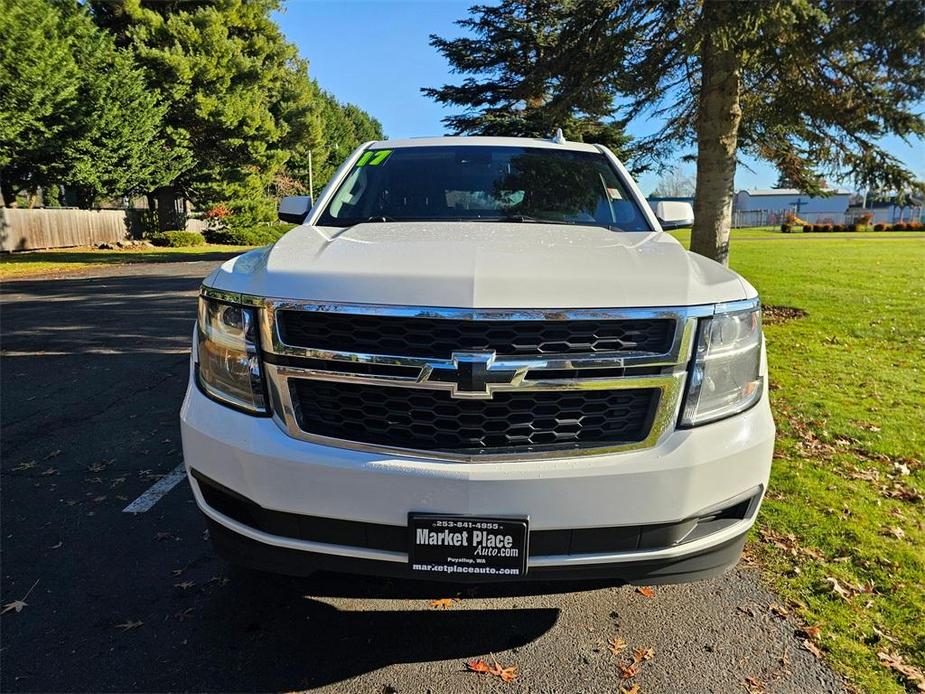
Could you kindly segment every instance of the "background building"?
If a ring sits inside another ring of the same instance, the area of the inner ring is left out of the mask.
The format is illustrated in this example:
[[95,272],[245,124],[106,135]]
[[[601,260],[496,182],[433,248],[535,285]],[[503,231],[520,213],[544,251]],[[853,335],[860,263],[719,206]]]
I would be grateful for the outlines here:
[[791,212],[804,221],[812,223],[844,223],[852,192],[845,189],[831,190],[828,196],[815,196],[803,193],[797,189],[777,188],[775,189],[761,189],[741,190],[736,194],[734,205],[733,226],[759,226],[779,224]]

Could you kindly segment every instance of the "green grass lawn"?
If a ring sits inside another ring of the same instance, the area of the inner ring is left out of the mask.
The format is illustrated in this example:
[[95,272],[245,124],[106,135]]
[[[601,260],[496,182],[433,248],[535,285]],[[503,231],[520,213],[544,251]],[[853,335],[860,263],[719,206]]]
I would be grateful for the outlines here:
[[[865,692],[914,692],[913,680],[879,662],[883,656],[900,656],[904,663],[925,671],[925,468],[922,461],[925,450],[925,235],[913,232],[788,235],[772,230],[744,229],[733,232],[729,264],[757,287],[764,304],[805,309],[806,317],[766,326],[772,405],[779,431],[770,489],[750,545],[770,584],[808,626],[821,628],[815,641],[832,664]],[[676,237],[686,243],[690,233],[677,231]]]
[[193,247],[176,248],[162,247],[152,248],[148,247],[130,248],[115,250],[100,250],[93,248],[84,248],[0,254],[0,279],[10,279],[70,272],[98,266],[141,263],[173,262],[228,257],[250,249],[245,246],[205,245]]

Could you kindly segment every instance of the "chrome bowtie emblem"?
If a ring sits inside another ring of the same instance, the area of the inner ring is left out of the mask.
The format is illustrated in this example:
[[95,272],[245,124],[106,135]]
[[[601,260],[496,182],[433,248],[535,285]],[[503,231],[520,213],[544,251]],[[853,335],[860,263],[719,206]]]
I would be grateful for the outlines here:
[[517,387],[523,380],[527,371],[527,366],[503,364],[495,364],[495,352],[453,352],[452,357],[453,369],[437,365],[425,368],[421,378],[421,382],[446,383],[452,398],[490,399],[495,389]]

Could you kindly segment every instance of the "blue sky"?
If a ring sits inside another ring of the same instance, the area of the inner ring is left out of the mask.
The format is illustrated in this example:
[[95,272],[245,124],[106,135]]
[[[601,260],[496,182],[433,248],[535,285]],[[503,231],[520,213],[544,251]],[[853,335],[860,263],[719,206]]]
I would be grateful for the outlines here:
[[[460,79],[450,73],[447,63],[428,43],[429,33],[451,38],[462,33],[453,21],[463,17],[475,0],[290,0],[276,18],[288,39],[297,45],[303,57],[309,61],[311,75],[340,100],[358,105],[380,120],[387,135],[392,138],[441,134],[445,132],[441,119],[452,111],[423,96],[419,90],[422,86],[437,86]],[[736,188],[771,187],[777,179],[776,170],[762,162],[746,161],[752,172],[740,165],[736,178]],[[889,138],[884,144],[925,180],[925,144],[907,145],[898,138]],[[653,131],[652,123],[632,122],[628,129],[631,135],[641,136]],[[642,191],[647,194],[654,188],[658,178],[656,174],[645,174],[638,178]],[[685,170],[692,175],[694,165],[686,165]]]

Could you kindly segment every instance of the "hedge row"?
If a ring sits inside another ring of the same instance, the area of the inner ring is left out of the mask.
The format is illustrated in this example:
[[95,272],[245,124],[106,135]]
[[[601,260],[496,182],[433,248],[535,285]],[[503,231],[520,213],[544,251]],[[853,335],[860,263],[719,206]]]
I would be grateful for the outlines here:
[[246,228],[228,228],[217,230],[208,230],[204,232],[207,240],[211,243],[226,245],[259,246],[270,244],[275,242],[295,225],[289,224],[275,224],[273,225],[265,225]]
[[908,223],[885,224],[879,223],[874,225],[854,224],[826,224],[794,225],[785,223],[780,226],[782,233],[797,233],[801,231],[807,233],[849,232],[868,231],[917,231],[925,229],[925,225],[919,222],[910,222]]
[[204,245],[206,242],[202,234],[192,231],[185,231],[175,230],[151,234],[149,239],[153,245],[164,247],[184,247]]

